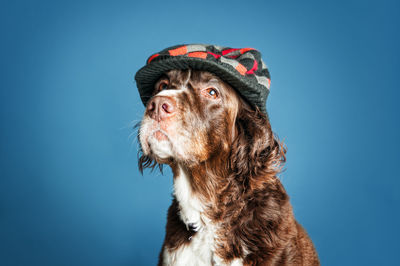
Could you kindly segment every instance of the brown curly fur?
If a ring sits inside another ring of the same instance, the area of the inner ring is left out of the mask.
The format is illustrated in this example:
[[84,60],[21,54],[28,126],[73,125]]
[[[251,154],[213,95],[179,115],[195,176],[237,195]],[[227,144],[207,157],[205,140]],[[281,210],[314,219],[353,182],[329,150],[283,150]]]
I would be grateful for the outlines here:
[[[294,218],[288,195],[277,176],[286,160],[285,156],[286,150],[284,146],[272,132],[268,117],[257,109],[252,107],[240,97],[234,114],[225,113],[221,116],[214,116],[212,121],[208,121],[207,160],[185,166],[193,190],[203,201],[208,203],[206,214],[212,221],[221,225],[217,233],[219,241],[215,251],[227,263],[236,258],[243,258],[243,265],[319,265],[318,257],[311,241],[302,227],[298,224]],[[186,226],[179,218],[179,204],[175,198],[168,212],[165,241],[163,246],[173,250],[190,242],[189,238],[197,233],[186,230]],[[148,167],[153,168],[158,165],[153,157],[141,154],[139,161],[139,167],[141,171]],[[176,176],[178,163],[172,159],[168,163]],[[204,73],[195,71],[191,74],[194,80],[197,74],[201,78]],[[192,106],[202,103],[193,101]],[[160,253],[160,266],[163,258]],[[219,136],[216,140],[213,136]]]

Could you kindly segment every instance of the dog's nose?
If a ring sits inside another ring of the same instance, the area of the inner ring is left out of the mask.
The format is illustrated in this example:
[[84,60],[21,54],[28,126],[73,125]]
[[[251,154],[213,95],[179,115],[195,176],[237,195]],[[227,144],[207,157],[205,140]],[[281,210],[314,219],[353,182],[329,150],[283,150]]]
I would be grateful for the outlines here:
[[168,118],[174,115],[175,114],[176,106],[175,102],[172,98],[164,96],[155,96],[157,97],[153,97],[147,105],[146,110],[149,116],[154,119],[158,121],[160,121]]

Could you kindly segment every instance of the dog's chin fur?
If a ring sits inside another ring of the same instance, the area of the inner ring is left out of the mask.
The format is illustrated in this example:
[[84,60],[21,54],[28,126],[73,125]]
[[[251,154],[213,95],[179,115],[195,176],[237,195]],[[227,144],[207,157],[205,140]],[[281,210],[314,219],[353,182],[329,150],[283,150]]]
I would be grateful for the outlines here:
[[[141,138],[140,139],[142,156],[147,157],[148,161],[153,161],[152,163],[155,167],[158,163],[159,165],[166,164],[179,163],[183,165],[193,165],[197,163],[187,155],[182,148],[184,142],[182,137],[171,138],[168,133],[160,129],[153,130],[146,134],[146,129],[150,123],[154,123],[154,121],[144,119],[142,123],[141,129],[142,133],[140,134]],[[159,134],[163,136],[163,139],[157,139],[156,134]]]
[[149,145],[152,153],[152,157],[158,162],[156,163],[164,163],[169,160],[173,158],[172,148],[171,145],[170,141],[167,140],[159,141],[151,139],[150,141],[149,139]]
[[[147,108],[140,126],[139,136],[142,154],[139,159],[139,170],[168,164],[172,169],[174,176],[174,198],[168,213],[165,239],[160,256],[159,265],[319,265],[318,257],[311,241],[306,233],[294,218],[289,199],[277,176],[285,161],[285,148],[273,133],[267,116],[249,105],[227,84],[208,72],[175,70],[169,72],[156,83],[154,96],[173,97],[178,111],[173,117],[163,120],[153,120]],[[207,88],[212,80],[212,87],[217,87],[220,94],[219,101],[202,97],[201,88]],[[161,81],[168,79],[170,90],[159,92],[157,89]]]

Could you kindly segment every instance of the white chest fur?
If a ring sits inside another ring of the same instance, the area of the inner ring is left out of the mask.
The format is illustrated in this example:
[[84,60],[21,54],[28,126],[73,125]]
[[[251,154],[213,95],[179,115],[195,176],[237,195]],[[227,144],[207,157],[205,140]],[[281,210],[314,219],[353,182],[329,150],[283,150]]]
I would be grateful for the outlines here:
[[199,231],[204,225],[206,221],[202,221],[202,214],[204,211],[204,205],[199,199],[193,192],[191,187],[189,178],[183,170],[182,168],[179,168],[179,175],[174,177],[174,194],[179,204],[180,212],[179,214],[183,222],[187,225],[192,224],[196,231]]
[[225,263],[214,253],[217,240],[215,232],[218,226],[214,224],[203,214],[204,210],[204,205],[192,191],[188,177],[181,167],[178,176],[175,176],[174,181],[174,194],[179,204],[180,210],[179,214],[182,220],[188,227],[189,223],[197,232],[191,239],[189,245],[184,245],[176,250],[172,251],[165,249],[164,252],[164,265],[188,266],[193,265],[234,265],[236,266],[243,265],[242,260],[236,259],[227,264]]

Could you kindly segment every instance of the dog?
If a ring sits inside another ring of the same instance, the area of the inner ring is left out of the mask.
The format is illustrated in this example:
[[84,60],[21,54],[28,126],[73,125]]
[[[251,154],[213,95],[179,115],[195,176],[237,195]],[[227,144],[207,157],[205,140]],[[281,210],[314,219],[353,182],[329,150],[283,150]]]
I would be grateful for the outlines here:
[[285,148],[272,131],[267,115],[252,105],[233,87],[212,72],[189,69],[182,70],[177,69],[166,71],[155,83],[151,97],[147,102],[145,112],[140,125],[139,134],[141,153],[139,160],[140,171],[165,164],[171,167],[173,174],[174,191],[172,203],[168,211],[165,238],[159,258],[159,265],[319,265],[319,259],[312,242],[300,224],[295,220],[289,198],[277,175],[281,170],[285,160]]

